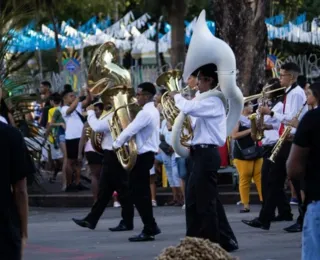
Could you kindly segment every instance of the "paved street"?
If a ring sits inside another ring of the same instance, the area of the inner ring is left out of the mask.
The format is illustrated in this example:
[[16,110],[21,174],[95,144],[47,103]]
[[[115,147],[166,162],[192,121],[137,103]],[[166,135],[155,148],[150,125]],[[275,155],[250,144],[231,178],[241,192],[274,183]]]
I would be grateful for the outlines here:
[[[156,219],[162,230],[162,234],[158,236],[154,242],[138,243],[132,243],[128,242],[127,238],[132,235],[139,232],[142,226],[140,218],[136,217],[135,222],[135,231],[119,233],[110,233],[107,228],[118,224],[120,213],[120,209],[108,208],[95,230],[93,231],[76,226],[71,220],[72,217],[83,217],[89,209],[42,208],[32,208],[29,221],[29,240],[25,255],[25,260],[114,260],[118,259],[125,260],[150,260],[157,256],[166,246],[178,244],[180,238],[184,237],[185,229],[184,213],[180,208],[170,207],[159,207],[155,209]],[[254,206],[252,212],[248,214],[242,214],[238,213],[239,208],[230,205],[226,207],[229,220],[237,236],[240,246],[240,250],[236,251],[233,255],[240,257],[240,260],[300,260],[300,234],[288,234],[281,230],[283,227],[288,226],[291,222],[286,222],[273,224],[270,231],[263,231],[250,228],[241,223],[241,218],[250,218],[257,215],[260,206]],[[295,208],[295,216],[298,214]]]

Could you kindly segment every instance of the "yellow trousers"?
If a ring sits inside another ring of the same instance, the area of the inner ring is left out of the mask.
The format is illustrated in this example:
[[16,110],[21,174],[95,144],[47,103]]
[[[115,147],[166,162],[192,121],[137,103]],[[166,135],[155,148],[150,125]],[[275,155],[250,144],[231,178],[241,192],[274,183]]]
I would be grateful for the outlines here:
[[251,180],[253,179],[257,189],[259,196],[261,202],[262,200],[261,178],[261,171],[263,160],[261,157],[260,159],[254,160],[244,160],[234,159],[234,163],[238,172],[239,176],[239,189],[241,201],[244,205],[244,207],[248,207],[249,205],[249,199]]

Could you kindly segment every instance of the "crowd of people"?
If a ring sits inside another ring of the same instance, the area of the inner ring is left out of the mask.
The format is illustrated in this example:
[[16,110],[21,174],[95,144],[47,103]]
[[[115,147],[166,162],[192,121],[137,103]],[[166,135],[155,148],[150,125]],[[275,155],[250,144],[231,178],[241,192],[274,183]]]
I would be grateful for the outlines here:
[[[59,171],[62,170],[62,189],[67,192],[89,189],[81,181],[81,168],[85,156],[91,171],[92,187],[94,204],[86,218],[72,220],[79,226],[94,229],[112,196],[115,197],[115,202],[122,206],[121,220],[118,226],[109,229],[114,232],[133,230],[134,205],[137,209],[144,224],[144,230],[138,235],[128,239],[133,242],[154,240],[154,236],[161,233],[153,215],[152,206],[156,206],[155,174],[159,169],[159,163],[164,165],[173,196],[169,205],[183,206],[186,210],[187,228],[187,236],[203,238],[219,244],[227,251],[238,250],[238,242],[228,222],[222,205],[218,197],[217,184],[217,172],[220,166],[220,156],[217,148],[226,142],[225,119],[225,109],[220,99],[213,96],[200,102],[194,99],[193,91],[207,92],[217,85],[216,65],[210,64],[197,69],[189,78],[190,95],[184,96],[176,92],[169,93],[181,111],[193,118],[196,130],[191,146],[190,158],[181,158],[172,147],[172,125],[161,116],[163,108],[160,101],[165,89],[148,82],[138,85],[136,94],[139,105],[143,108],[127,128],[113,141],[107,121],[113,116],[101,100],[95,100],[90,93],[90,89],[82,89],[78,97],[70,85],[65,85],[62,93],[51,93],[51,85],[48,81],[41,82],[40,93],[44,102],[41,115],[37,119],[42,127],[47,128],[46,135],[51,147],[43,150],[43,161],[49,164],[53,161],[54,172],[49,182],[55,182]],[[319,212],[317,185],[319,181],[316,165],[320,142],[317,132],[319,122],[318,104],[320,100],[320,84],[316,82],[310,85],[298,83],[300,69],[295,63],[286,63],[280,69],[280,79],[271,79],[268,83],[274,89],[285,88],[281,96],[267,96],[267,103],[259,104],[256,113],[264,117],[263,125],[257,125],[264,133],[263,140],[256,141],[250,116],[253,112],[253,104],[249,102],[245,103],[240,119],[232,131],[234,163],[239,173],[239,186],[241,201],[244,206],[240,213],[250,212],[249,201],[249,194],[252,178],[256,185],[262,205],[259,217],[241,222],[251,227],[269,230],[272,221],[293,220],[293,215],[283,186],[288,176],[298,201],[300,213],[295,224],[285,229],[289,232],[303,232],[303,259],[317,259],[319,248],[314,236],[318,230],[316,222]],[[25,177],[34,170],[32,163],[27,155],[27,149],[19,132],[6,127],[12,120],[8,110],[6,114],[1,114],[0,130],[3,136],[10,136],[10,141],[1,137],[1,144],[12,152],[19,148],[20,154],[7,153],[1,157],[3,167],[12,161],[16,165],[7,167],[8,181],[2,192],[10,194],[12,204],[14,199],[18,206],[15,214],[21,221],[20,226],[23,242],[27,237],[27,201],[25,183]],[[138,158],[129,176],[120,163],[115,152],[132,138],[136,136]],[[103,155],[95,149],[91,139],[87,134],[87,128],[103,133],[102,143]],[[269,158],[275,147],[280,148],[274,162]],[[274,214],[277,207],[278,215]],[[29,166],[21,169],[25,165]]]

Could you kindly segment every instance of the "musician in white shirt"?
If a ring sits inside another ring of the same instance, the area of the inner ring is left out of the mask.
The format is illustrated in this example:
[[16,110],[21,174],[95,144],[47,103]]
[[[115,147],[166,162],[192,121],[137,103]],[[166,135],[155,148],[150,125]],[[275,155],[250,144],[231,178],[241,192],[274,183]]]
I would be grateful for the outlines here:
[[110,132],[109,121],[112,117],[114,113],[110,113],[100,120],[96,116],[92,105],[87,108],[88,122],[93,131],[103,133],[103,137],[101,146],[104,152],[103,167],[101,174],[98,196],[97,200],[94,204],[89,214],[84,219],[78,219],[74,218],[72,219],[77,225],[91,229],[95,229],[98,222],[106,207],[112,198],[114,191],[117,191],[122,209],[122,219],[117,227],[109,228],[110,231],[126,231],[133,230],[134,207],[129,197],[128,174],[123,168],[119,161],[115,152],[113,151],[112,146],[113,140]]
[[[218,147],[224,145],[227,136],[226,127],[226,112],[222,101],[217,97],[209,97],[200,101],[186,99],[176,92],[171,92],[169,96],[174,97],[176,106],[185,114],[196,118],[194,130],[194,137],[191,143],[191,159],[193,163],[192,172],[188,178],[186,190],[186,208],[187,236],[205,238],[219,244],[228,251],[232,251],[238,249],[237,241],[229,224],[222,204],[218,197],[217,180],[218,169],[220,168],[220,157]],[[213,64],[209,64],[198,68],[198,87],[200,94],[212,89],[218,80],[216,72],[218,68]]]
[[[263,155],[264,160],[263,161],[261,172],[262,192],[264,200],[267,198],[269,174],[272,169],[272,162],[268,159],[274,146],[279,138],[279,134],[280,122],[276,118],[269,115],[264,115],[263,122],[264,138],[262,139]],[[279,90],[281,91],[274,92],[267,96],[268,102],[267,104],[271,109],[274,113],[282,113],[283,109],[282,97],[279,97],[284,94],[284,90]],[[279,200],[277,206],[278,212],[278,216],[273,215],[275,220],[280,219],[284,216],[288,210],[289,204],[287,200],[283,201]],[[268,81],[267,84],[272,86],[268,91],[281,88],[280,81],[278,78],[273,78]],[[258,127],[262,127],[259,124]]]
[[154,157],[158,150],[160,142],[159,138],[160,120],[160,114],[154,103],[153,98],[156,93],[156,88],[152,83],[146,82],[138,85],[136,95],[138,104],[142,107],[133,121],[122,132],[118,137],[113,144],[114,150],[118,149],[133,137],[135,137],[138,155],[137,161],[130,174],[129,184],[130,190],[130,196],[140,215],[144,226],[143,230],[139,235],[129,238],[130,242],[149,241],[154,240],[154,236],[161,233],[161,231],[157,225],[153,216],[153,210],[151,202],[150,181],[150,171],[154,163]]
[[[284,184],[287,177],[286,170],[286,163],[292,144],[292,136],[289,136],[283,143],[276,158],[269,175],[268,185],[269,189],[266,198],[264,198],[264,205],[261,210],[258,218],[251,220],[243,220],[242,222],[252,227],[269,230],[271,222],[273,219],[276,206],[280,203],[286,205],[287,198],[284,191]],[[305,106],[306,98],[304,90],[296,83],[300,72],[299,66],[294,63],[290,62],[281,66],[280,73],[280,82],[281,86],[286,87],[283,104],[283,110],[279,112],[273,111],[267,106],[259,107],[259,112],[265,115],[269,115],[273,118],[276,118],[281,124],[279,130],[279,136],[281,136],[284,130],[284,125],[287,125],[298,113],[300,109],[303,109],[300,118],[302,117],[307,110],[307,106]],[[281,217],[282,220],[292,220],[291,207],[287,205]],[[295,134],[296,129],[292,127],[291,135]],[[294,228],[295,232],[299,232],[298,228]],[[286,229],[285,230],[289,232],[293,232]],[[300,191],[296,193],[299,195]],[[294,186],[296,185],[292,182]]]

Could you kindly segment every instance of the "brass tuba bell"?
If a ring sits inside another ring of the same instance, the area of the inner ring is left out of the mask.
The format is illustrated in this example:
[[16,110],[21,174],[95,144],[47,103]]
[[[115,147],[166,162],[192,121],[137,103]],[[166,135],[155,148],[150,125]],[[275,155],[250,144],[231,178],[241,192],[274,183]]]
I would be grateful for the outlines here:
[[[186,88],[182,89],[179,85],[179,81],[182,76],[182,71],[174,69],[163,73],[157,78],[156,83],[159,86],[164,86],[168,91],[163,94],[161,98],[161,104],[163,108],[162,113],[164,117],[169,123],[173,127],[175,120],[181,111],[176,107],[173,99],[168,95],[170,91],[178,91],[182,94],[185,92]],[[188,142],[193,138],[193,132],[190,118],[186,117],[184,121],[183,126],[180,137],[181,143],[183,146],[187,147],[189,146]]]
[[[111,104],[113,109],[113,114],[112,118],[109,122],[110,130],[114,141],[121,133],[133,120],[140,109],[138,106],[134,97],[135,93],[131,83],[130,73],[125,69],[115,63],[117,60],[117,49],[113,42],[106,42],[99,47],[95,52],[89,68],[88,83],[90,90],[92,94],[100,97],[105,106]],[[116,152],[118,159],[124,169],[129,171],[134,167],[137,157],[137,149],[135,139],[134,137],[119,149]]]

